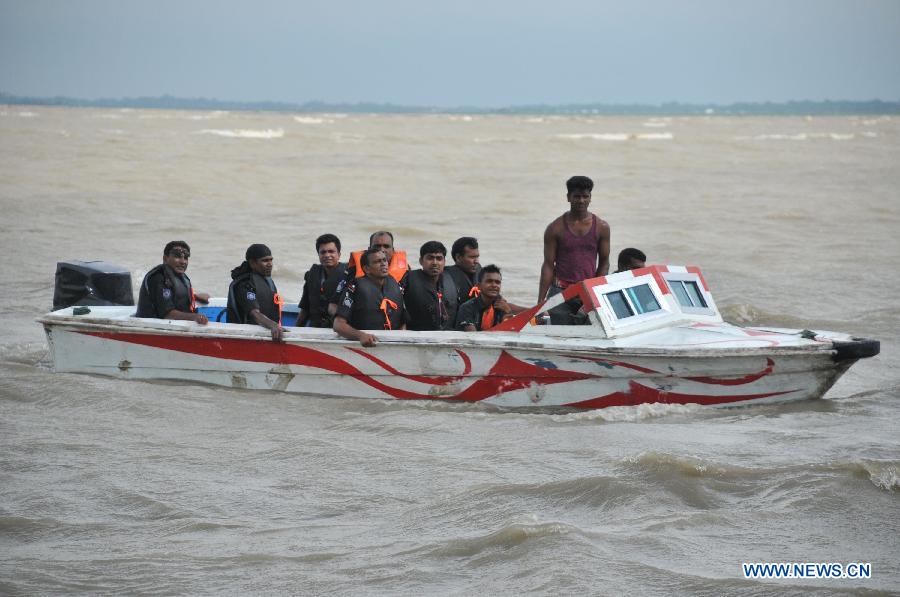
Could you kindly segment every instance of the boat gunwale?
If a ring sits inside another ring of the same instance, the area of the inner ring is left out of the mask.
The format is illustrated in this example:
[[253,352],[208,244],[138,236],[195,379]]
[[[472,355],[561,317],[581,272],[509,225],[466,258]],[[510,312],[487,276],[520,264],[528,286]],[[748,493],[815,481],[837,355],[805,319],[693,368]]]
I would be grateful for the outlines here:
[[[470,332],[448,331],[420,332],[409,330],[370,330],[379,335],[379,345],[420,347],[424,345],[492,349],[512,349],[533,352],[555,351],[561,355],[607,354],[616,356],[686,358],[708,357],[721,358],[753,356],[832,355],[836,353],[834,342],[854,341],[853,337],[842,333],[847,339],[828,337],[826,341],[786,346],[719,347],[711,348],[685,348],[674,345],[656,348],[635,346],[601,345],[615,340],[585,336],[560,336],[544,335],[522,338],[522,334],[511,332]],[[255,341],[265,341],[271,338],[269,331],[259,326],[215,323],[203,326],[188,321],[106,318],[49,314],[35,319],[46,328],[54,327],[74,331],[91,331],[121,333],[139,333],[162,336],[184,336],[206,339],[222,338]],[[359,342],[340,337],[336,333],[316,328],[288,328],[292,333],[285,336],[284,345],[326,344],[354,346]],[[432,334],[447,334],[447,342]],[[386,334],[402,334],[402,337],[391,337]],[[786,337],[784,332],[772,332]]]

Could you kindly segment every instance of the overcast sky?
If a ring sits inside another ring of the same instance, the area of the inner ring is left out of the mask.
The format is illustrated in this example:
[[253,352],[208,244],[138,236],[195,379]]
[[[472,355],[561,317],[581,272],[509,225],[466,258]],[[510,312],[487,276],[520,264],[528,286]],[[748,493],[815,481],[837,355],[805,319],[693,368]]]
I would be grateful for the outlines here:
[[900,99],[900,1],[896,0],[459,0],[408,0],[250,1],[0,0],[0,91],[23,95],[46,96],[61,95],[84,98],[169,95],[241,101],[344,102],[370,101],[414,105],[495,107],[539,103],[622,103],[699,102]]

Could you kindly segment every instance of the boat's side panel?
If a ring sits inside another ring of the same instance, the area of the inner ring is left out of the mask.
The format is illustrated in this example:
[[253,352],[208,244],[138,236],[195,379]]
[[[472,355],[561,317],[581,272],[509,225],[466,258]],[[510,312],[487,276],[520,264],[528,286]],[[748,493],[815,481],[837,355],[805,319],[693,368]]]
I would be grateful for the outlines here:
[[511,408],[561,406],[591,408],[659,402],[721,405],[806,399],[821,396],[847,367],[834,365],[827,350],[781,356],[745,354],[726,357],[616,356],[599,352],[592,354],[470,346],[455,348],[433,344],[384,344],[366,350],[353,343],[319,340],[273,344],[270,340],[132,332],[107,332],[48,325],[48,333],[56,370],[104,374],[122,378],[186,380],[240,388],[274,390],[324,396],[397,399],[437,399],[486,403]]

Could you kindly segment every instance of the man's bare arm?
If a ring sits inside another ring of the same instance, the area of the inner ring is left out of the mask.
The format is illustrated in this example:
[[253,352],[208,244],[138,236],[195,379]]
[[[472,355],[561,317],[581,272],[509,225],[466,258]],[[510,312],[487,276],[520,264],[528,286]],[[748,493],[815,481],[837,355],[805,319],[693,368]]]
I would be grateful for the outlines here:
[[377,337],[355,328],[343,317],[339,315],[334,318],[333,330],[342,337],[351,340],[359,341],[363,347],[374,347],[377,343]]
[[199,324],[204,325],[208,323],[208,318],[204,315],[200,313],[189,313],[173,309],[165,314],[165,319],[178,320],[193,321]]
[[546,227],[544,235],[544,257],[541,269],[540,277],[538,303],[542,302],[545,298],[552,282],[555,272],[555,268],[557,248],[557,236],[555,228],[556,220]]
[[610,236],[610,228],[607,222],[600,220],[598,227],[599,238],[598,239],[598,265],[597,276],[604,276],[608,274],[609,270]]
[[273,321],[263,314],[257,309],[252,309],[249,314],[257,324],[270,330],[273,341],[279,342],[283,340],[283,335],[285,332],[281,325]]

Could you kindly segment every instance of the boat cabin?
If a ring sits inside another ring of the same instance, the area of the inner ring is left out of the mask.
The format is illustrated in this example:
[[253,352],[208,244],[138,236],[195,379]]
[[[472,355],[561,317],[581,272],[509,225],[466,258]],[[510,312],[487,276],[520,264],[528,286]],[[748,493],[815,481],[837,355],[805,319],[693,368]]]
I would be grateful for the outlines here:
[[[501,324],[501,331],[515,331],[552,335],[565,327],[566,335],[589,336],[612,338],[623,337],[656,329],[689,322],[715,324],[723,321],[700,269],[693,266],[652,265],[646,267],[585,280],[566,289],[564,293],[548,299],[544,304]],[[591,326],[534,326],[522,325],[522,316],[544,311],[566,300],[572,300],[578,297],[585,306]]]

